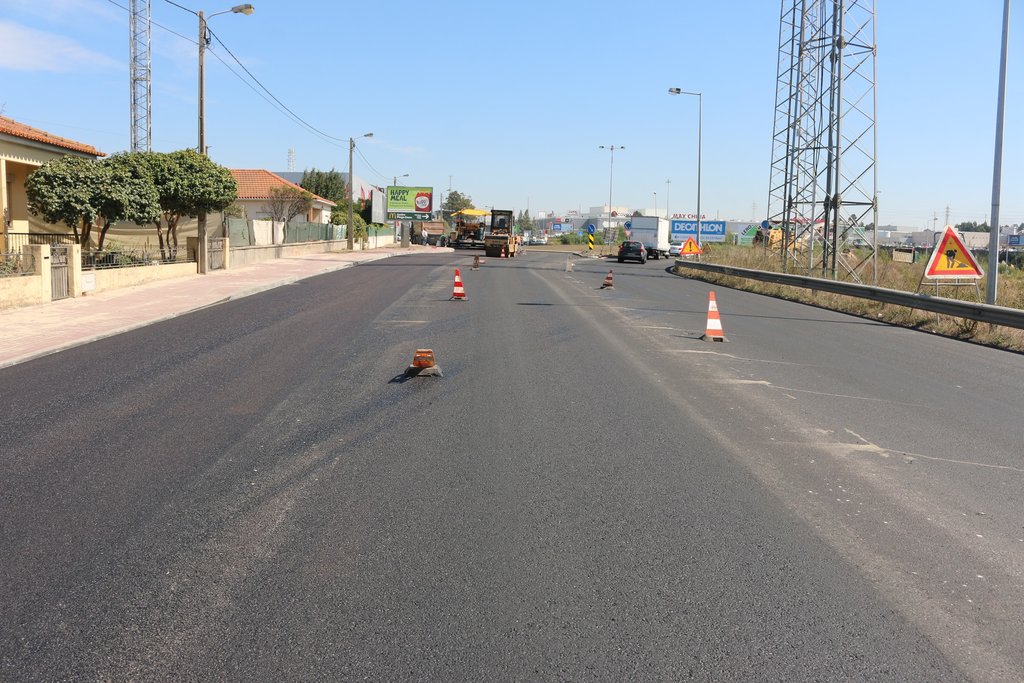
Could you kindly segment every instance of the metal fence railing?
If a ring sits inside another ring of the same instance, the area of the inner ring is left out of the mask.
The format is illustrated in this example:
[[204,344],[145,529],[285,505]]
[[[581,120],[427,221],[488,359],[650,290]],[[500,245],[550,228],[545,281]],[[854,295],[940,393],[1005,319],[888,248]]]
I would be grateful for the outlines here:
[[816,278],[806,276],[687,261],[677,260],[675,265],[688,268],[777,284],[787,285],[886,303],[1003,326],[1024,329],[1024,310],[932,296],[921,293],[913,293],[861,284]]
[[35,263],[34,258],[31,254],[15,253],[0,253],[0,278],[9,277],[17,277],[31,275],[35,274]]
[[81,255],[81,264],[83,269],[95,270],[143,266],[164,263],[195,263],[195,254],[189,254],[187,249],[183,247],[162,250],[149,247],[117,247],[108,250],[87,252],[83,251]]
[[4,236],[6,243],[6,252],[13,253],[21,251],[24,246],[48,244],[48,245],[65,244],[75,244],[76,240],[74,234],[48,233],[5,233]]

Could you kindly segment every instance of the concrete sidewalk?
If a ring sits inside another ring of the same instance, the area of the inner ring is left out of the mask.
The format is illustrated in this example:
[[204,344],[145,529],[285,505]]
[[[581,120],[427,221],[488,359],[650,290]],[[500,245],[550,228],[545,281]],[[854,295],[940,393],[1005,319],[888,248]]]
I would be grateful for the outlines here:
[[158,282],[35,306],[0,311],[0,368],[5,367],[184,314],[205,307],[243,297],[309,277],[388,257],[452,250],[420,246],[405,248],[392,246],[363,251],[316,254],[274,260],[230,270]]

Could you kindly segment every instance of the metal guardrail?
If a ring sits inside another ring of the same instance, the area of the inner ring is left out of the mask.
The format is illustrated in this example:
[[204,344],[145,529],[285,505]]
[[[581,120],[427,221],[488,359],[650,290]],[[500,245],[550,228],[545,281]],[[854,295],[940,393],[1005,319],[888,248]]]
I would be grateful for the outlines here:
[[675,265],[688,268],[777,284],[786,285],[860,298],[988,323],[1020,329],[1024,329],[1024,310],[931,296],[924,293],[911,293],[868,285],[816,278],[805,276],[678,260]]

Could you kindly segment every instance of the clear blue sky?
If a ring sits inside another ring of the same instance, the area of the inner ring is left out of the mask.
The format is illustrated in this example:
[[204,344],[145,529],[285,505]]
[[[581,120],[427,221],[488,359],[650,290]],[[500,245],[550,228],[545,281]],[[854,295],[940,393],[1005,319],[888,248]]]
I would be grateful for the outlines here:
[[[625,145],[615,156],[613,204],[638,209],[664,205],[669,193],[673,212],[693,211],[696,185],[696,99],[667,96],[669,86],[704,92],[703,212],[725,218],[763,218],[767,201],[778,41],[778,0],[585,2],[392,1],[382,5],[333,1],[256,0],[253,16],[226,14],[212,18],[211,28],[270,92],[310,125],[338,139],[374,132],[359,144],[355,173],[381,186],[406,173],[405,184],[451,187],[471,196],[478,206],[562,212],[604,204],[608,200],[609,154],[598,145]],[[983,220],[990,211],[1001,1],[881,0],[877,3],[880,223],[930,228],[936,212],[940,228],[948,204],[952,221]],[[127,0],[0,0],[0,105],[7,117],[114,152],[128,148],[130,138]],[[347,143],[330,144],[276,110],[220,62],[232,59],[215,41],[207,60],[207,139],[213,159],[229,167],[286,170],[289,148],[295,148],[296,168],[347,168]],[[197,17],[162,0],[152,0],[152,20],[190,40],[153,26],[153,149],[164,151],[196,146]],[[1024,71],[1021,66],[1024,7],[1017,7],[1011,26],[1001,223],[1024,223]],[[234,0],[206,6],[183,0],[179,4],[208,14],[229,8]]]

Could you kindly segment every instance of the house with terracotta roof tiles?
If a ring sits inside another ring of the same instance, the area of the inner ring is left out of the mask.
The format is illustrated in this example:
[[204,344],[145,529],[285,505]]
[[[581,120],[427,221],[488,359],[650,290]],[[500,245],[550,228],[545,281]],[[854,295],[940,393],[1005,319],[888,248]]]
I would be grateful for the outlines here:
[[[245,208],[247,219],[268,220],[272,217],[267,203],[271,198],[271,191],[276,188],[292,188],[304,191],[300,186],[270,171],[259,169],[230,169],[238,187],[238,196],[237,203]],[[335,202],[313,194],[313,203],[307,214],[293,219],[312,223],[329,223],[332,211],[336,206]]]
[[[28,175],[48,161],[67,155],[73,155],[93,159],[106,155],[93,146],[55,135],[19,122],[7,117],[0,116],[0,217],[0,233],[54,232],[58,230],[63,233],[67,228],[48,225],[40,218],[29,214],[25,182]],[[0,240],[0,249],[4,246],[6,240]]]

